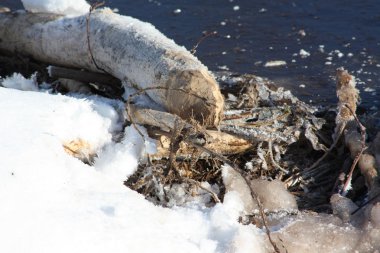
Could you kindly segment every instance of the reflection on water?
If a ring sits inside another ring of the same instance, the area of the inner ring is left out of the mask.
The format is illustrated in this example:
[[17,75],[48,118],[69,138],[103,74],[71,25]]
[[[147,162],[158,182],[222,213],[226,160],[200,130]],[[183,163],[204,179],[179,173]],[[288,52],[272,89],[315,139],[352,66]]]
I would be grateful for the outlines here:
[[[109,0],[105,3],[112,8],[117,8],[121,14],[129,15],[152,23],[160,30],[179,44],[191,49],[205,32],[218,31],[217,35],[205,39],[197,49],[196,55],[212,70],[229,70],[241,73],[248,72],[271,78],[292,91],[306,101],[331,103],[335,101],[335,86],[332,78],[337,67],[343,66],[360,79],[359,86],[364,105],[368,108],[375,106],[380,107],[378,96],[380,92],[380,0],[345,0],[316,1],[293,0],[181,0],[143,0],[137,1]],[[265,63],[275,60],[285,61],[286,65],[274,67],[265,67]],[[13,0],[2,0],[1,4],[19,8],[21,4]]]

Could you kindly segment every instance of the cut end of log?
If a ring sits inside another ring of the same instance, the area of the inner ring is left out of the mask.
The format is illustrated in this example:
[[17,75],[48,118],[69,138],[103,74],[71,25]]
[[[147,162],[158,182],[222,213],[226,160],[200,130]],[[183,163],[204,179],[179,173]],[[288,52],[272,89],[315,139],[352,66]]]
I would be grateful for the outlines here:
[[167,99],[167,108],[170,108],[170,111],[178,115],[184,119],[194,119],[203,124],[209,126],[218,126],[223,114],[224,100],[216,81],[207,71],[201,70],[188,70],[180,72],[172,72],[169,76],[166,87],[172,87],[167,90],[165,95]]

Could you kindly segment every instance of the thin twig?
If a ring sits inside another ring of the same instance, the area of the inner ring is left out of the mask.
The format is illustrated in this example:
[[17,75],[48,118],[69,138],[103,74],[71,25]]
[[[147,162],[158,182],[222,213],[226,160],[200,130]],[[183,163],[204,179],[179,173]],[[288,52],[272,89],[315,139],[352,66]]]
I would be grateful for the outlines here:
[[289,174],[289,171],[283,168],[278,164],[277,163],[274,159],[272,148],[272,142],[271,138],[268,142],[268,149],[269,155],[272,165],[286,174]]
[[95,59],[92,52],[90,40],[90,18],[93,11],[97,8],[104,5],[106,3],[104,2],[99,2],[91,5],[89,11],[88,15],[86,16],[86,20],[87,44],[90,58],[97,69],[106,73],[109,74],[106,70],[100,67],[95,60]]
[[345,128],[346,128],[346,122],[344,122],[342,126],[340,128],[338,134],[335,138],[334,142],[333,143],[329,148],[323,155],[322,157],[321,157],[309,167],[304,170],[304,172],[307,172],[313,169],[319,165],[331,152],[336,146],[338,143],[343,133]]
[[[262,219],[264,227],[265,227],[267,236],[276,253],[280,253],[280,251],[278,247],[274,241],[273,240],[271,236],[270,230],[267,223],[266,215],[264,211],[264,209],[261,202],[259,198],[255,193],[256,199],[258,204],[260,215]],[[253,193],[252,189],[251,192],[252,193]]]
[[360,128],[361,136],[361,147],[359,153],[357,154],[356,155],[351,167],[345,183],[341,191],[341,193],[344,197],[347,193],[347,188],[350,183],[351,183],[353,172],[362,154],[366,148],[365,142],[366,134],[366,129],[361,123],[357,117],[356,113],[346,104],[343,105],[346,107],[347,107],[355,119]]
[[194,55],[196,52],[196,50],[198,47],[203,41],[204,40],[209,37],[217,34],[217,31],[215,31],[207,33],[200,38],[196,44],[190,51],[190,53]]
[[220,199],[219,198],[216,193],[209,189],[201,185],[201,183],[195,180],[188,178],[182,178],[183,180],[195,185],[209,193],[213,199],[216,203],[221,203]]
[[175,122],[174,127],[172,130],[171,136],[170,143],[169,163],[169,170],[170,172],[173,168],[180,178],[181,176],[181,175],[177,168],[175,163],[176,161],[175,156],[179,148],[179,145],[182,140],[181,135],[184,125],[185,124],[183,120],[177,119]]
[[375,200],[380,196],[380,193],[377,194],[373,197],[368,200],[361,205],[354,211],[350,214],[352,215],[356,214],[359,211],[364,207],[369,204],[373,202]]

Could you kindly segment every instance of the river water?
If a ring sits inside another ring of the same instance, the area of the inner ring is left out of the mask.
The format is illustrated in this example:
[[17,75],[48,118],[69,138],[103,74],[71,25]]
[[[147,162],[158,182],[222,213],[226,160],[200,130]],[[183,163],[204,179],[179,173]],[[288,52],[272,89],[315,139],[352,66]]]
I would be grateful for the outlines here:
[[[270,78],[280,85],[289,89],[303,100],[317,104],[332,104],[336,102],[334,77],[336,68],[343,66],[358,78],[358,86],[361,92],[362,106],[376,110],[380,107],[380,0],[332,0],[328,1],[304,0],[141,0],[137,1],[115,0],[108,0],[105,5],[117,9],[120,14],[129,15],[154,24],[163,33],[188,49],[192,49],[203,35],[216,31],[218,34],[205,38],[197,48],[196,56],[213,71],[226,70],[241,73],[251,73]],[[14,8],[22,8],[21,1],[11,0],[0,0],[0,4]],[[266,67],[268,61],[286,61],[286,66]]]

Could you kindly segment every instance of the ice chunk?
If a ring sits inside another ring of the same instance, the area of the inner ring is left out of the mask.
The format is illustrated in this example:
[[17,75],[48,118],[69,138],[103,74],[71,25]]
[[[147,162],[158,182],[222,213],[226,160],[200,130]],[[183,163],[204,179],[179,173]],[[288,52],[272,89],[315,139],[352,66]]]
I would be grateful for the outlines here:
[[358,208],[356,204],[354,203],[349,199],[339,194],[335,194],[331,196],[330,201],[333,211],[333,213],[337,215],[345,222],[349,222],[350,220],[350,214],[356,210]]
[[286,61],[280,60],[275,60],[273,61],[269,61],[265,63],[264,67],[274,67],[283,66],[287,64]]
[[[297,209],[296,201],[293,195],[289,193],[281,182],[277,180],[271,181],[258,179],[250,181],[251,186],[259,198],[264,208],[271,211],[282,210],[292,210]],[[250,214],[258,209],[257,201],[252,198],[250,189],[243,177],[237,172],[232,168],[228,166],[223,166],[222,171],[223,182],[224,182],[227,192],[233,191],[237,192],[239,196],[242,200],[244,204],[244,214]]]
[[232,192],[236,192],[240,198],[243,202],[244,207],[243,208],[244,212],[247,214],[251,213],[254,210],[258,208],[256,201],[253,200],[251,196],[250,190],[243,177],[237,172],[232,168],[228,166],[223,166],[222,169],[222,175],[224,184],[226,188],[226,193]]
[[342,226],[341,222],[339,219],[332,216],[324,216],[308,214],[304,214],[297,217],[296,220],[278,232],[272,234],[278,246],[282,246],[285,250],[280,252],[303,253],[307,252],[310,253],[317,253],[321,252],[330,253],[338,253],[355,252],[355,250],[360,250],[357,252],[369,252],[361,249],[359,243],[363,236],[363,233],[351,226]]
[[370,217],[370,218],[372,222],[375,227],[380,228],[380,203],[376,203],[372,208],[371,210]]
[[309,57],[310,55],[310,53],[303,49],[301,49],[299,53],[299,55],[303,58]]
[[272,210],[283,210],[281,209],[289,210],[293,210],[298,209],[296,201],[294,196],[290,193],[287,190],[282,182],[278,180],[269,181],[260,179],[252,180],[251,184],[254,190],[260,199],[265,209]]

